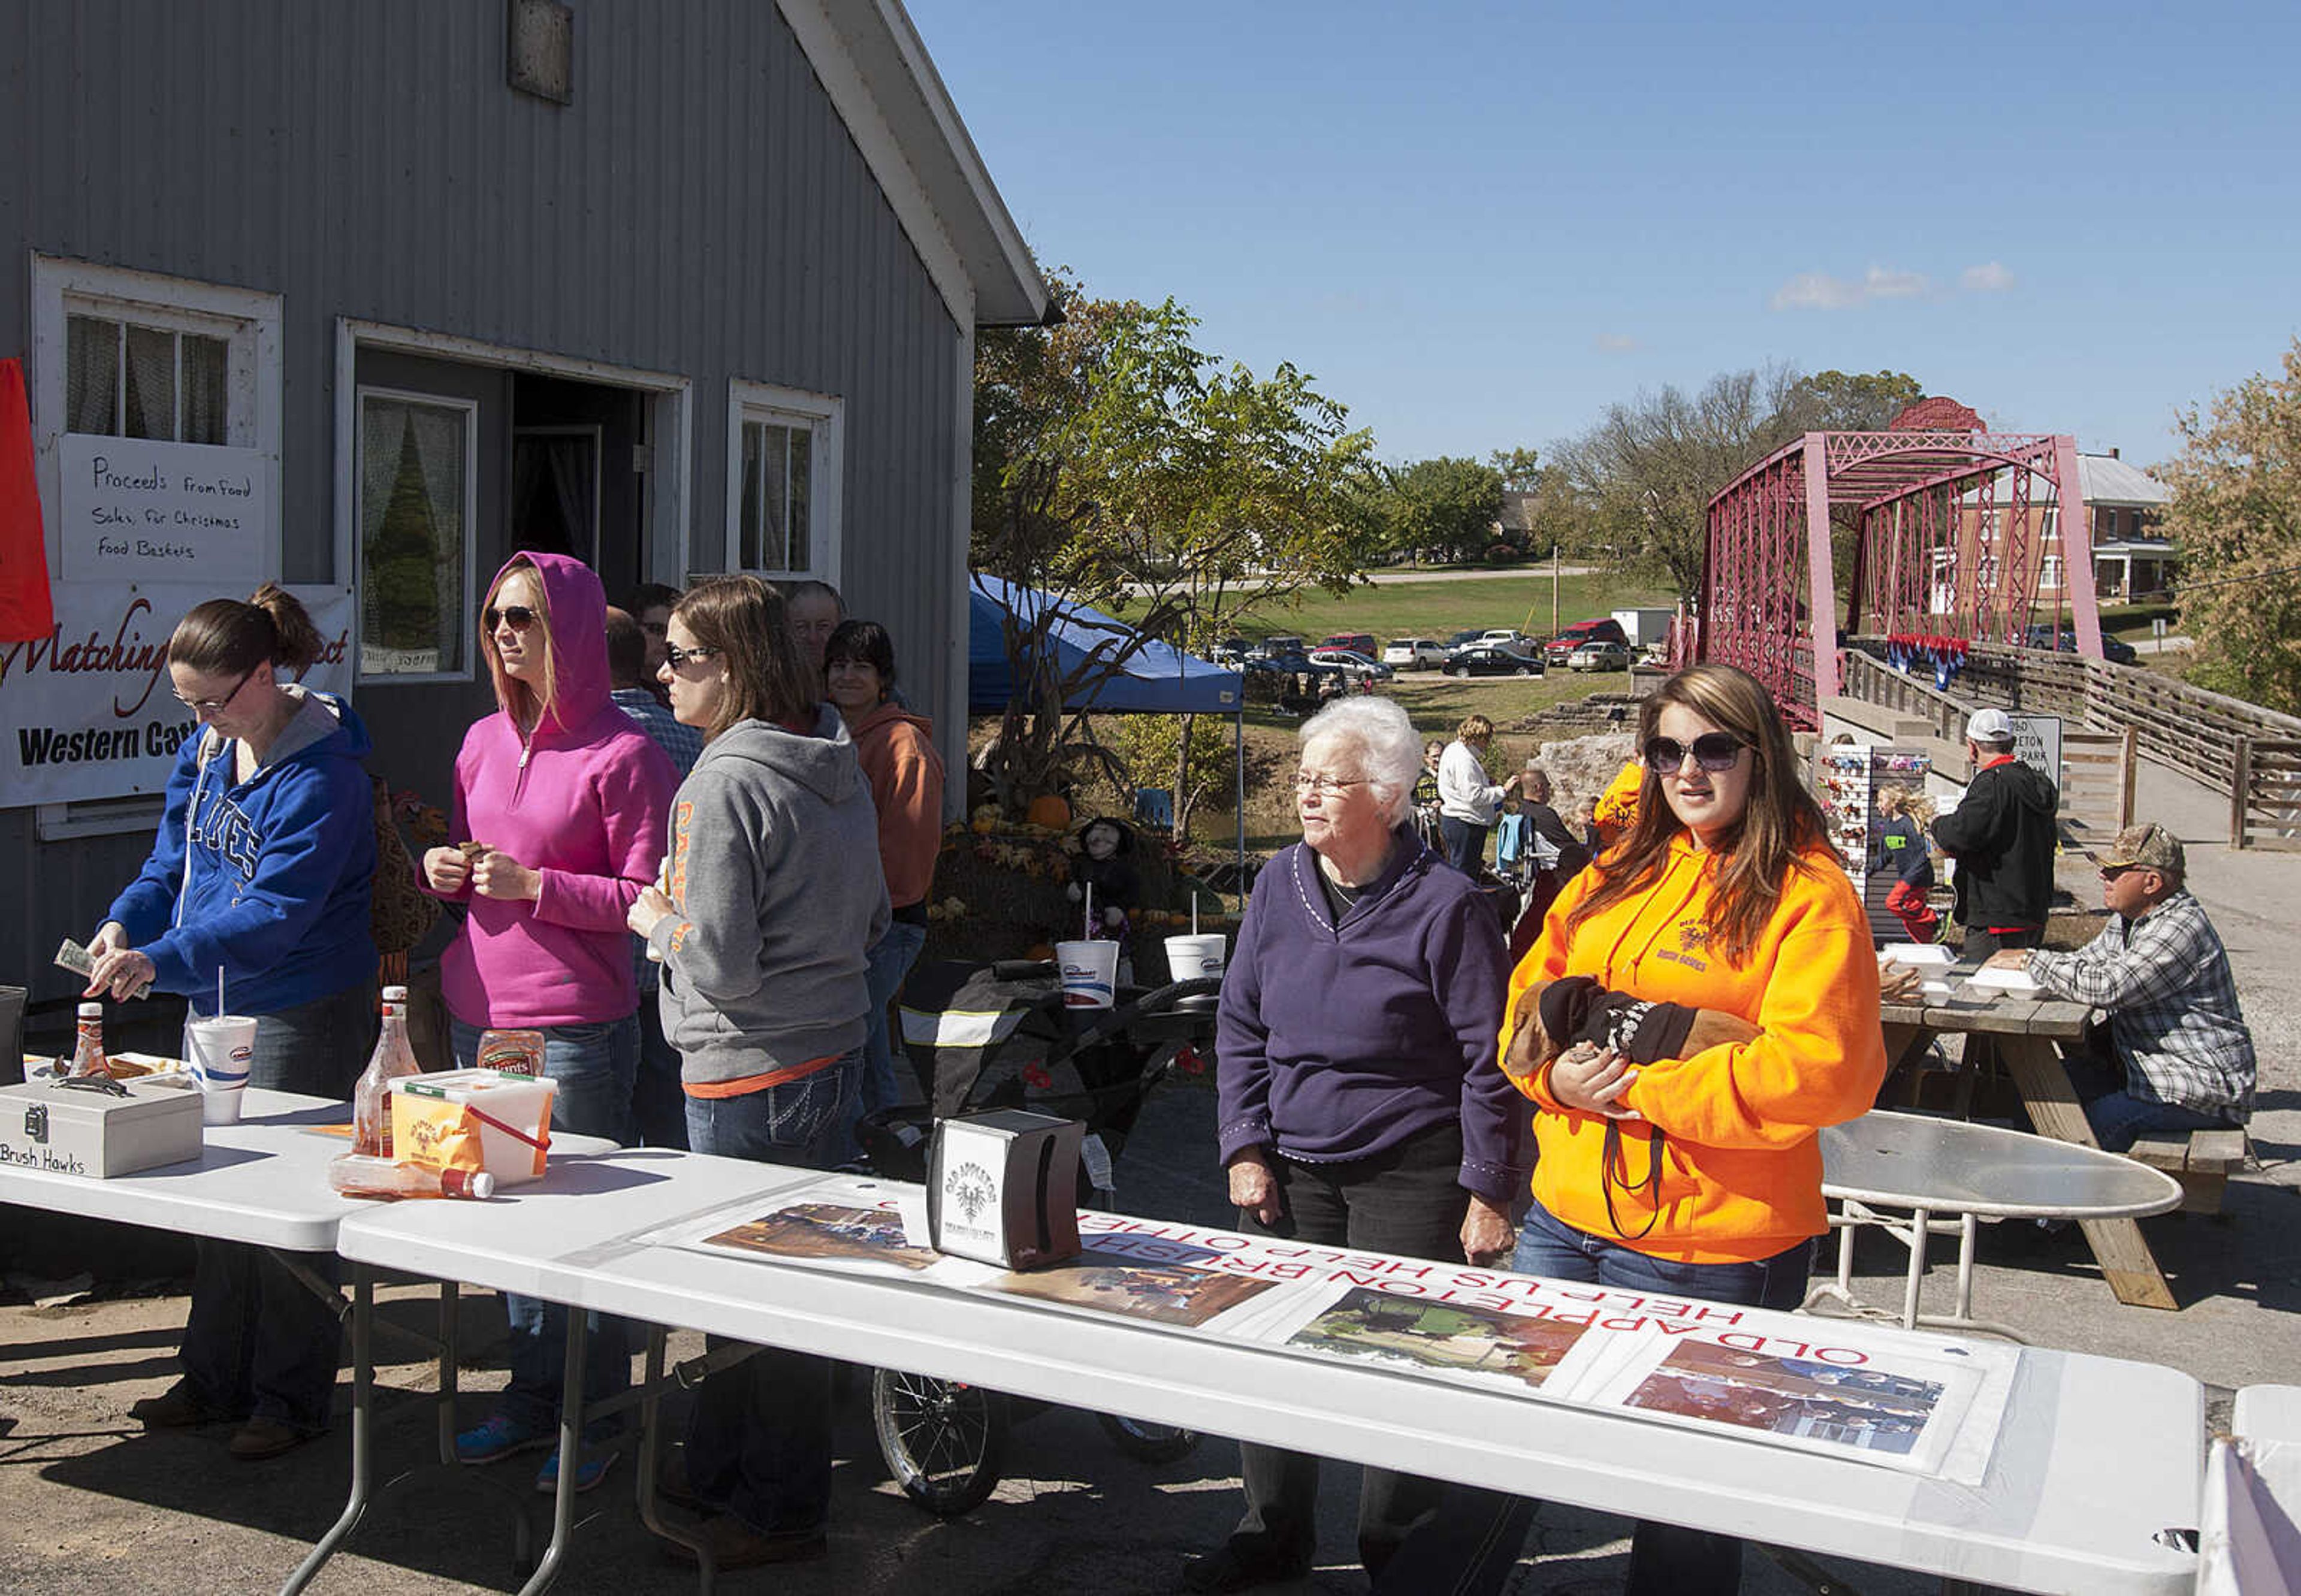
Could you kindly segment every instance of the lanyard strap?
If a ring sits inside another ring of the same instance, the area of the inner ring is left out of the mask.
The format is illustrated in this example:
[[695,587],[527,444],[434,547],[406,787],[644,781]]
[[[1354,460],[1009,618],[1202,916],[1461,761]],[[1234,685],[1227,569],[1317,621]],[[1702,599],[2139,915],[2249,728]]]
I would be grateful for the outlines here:
[[1618,1236],[1628,1241],[1644,1238],[1654,1227],[1660,1218],[1660,1183],[1662,1167],[1665,1133],[1659,1126],[1653,1128],[1650,1142],[1650,1163],[1645,1177],[1626,1185],[1627,1192],[1644,1192],[1653,1208],[1644,1225],[1635,1233],[1625,1230],[1617,1213],[1615,1204],[1616,1167],[1619,1160],[1627,1167],[1619,1121],[1607,1121],[1602,1166],[1602,1190],[1609,1220]]

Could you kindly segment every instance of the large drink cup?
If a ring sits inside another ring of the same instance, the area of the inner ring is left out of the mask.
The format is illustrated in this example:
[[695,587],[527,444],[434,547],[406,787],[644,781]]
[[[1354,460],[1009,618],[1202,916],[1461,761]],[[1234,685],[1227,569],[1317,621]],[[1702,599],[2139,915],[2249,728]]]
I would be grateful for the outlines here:
[[1092,940],[1056,942],[1055,950],[1066,1009],[1113,1008],[1119,946],[1116,940]]
[[248,1081],[259,1022],[252,1016],[219,1015],[191,1018],[187,1024],[184,1037],[184,1059],[202,1087],[204,1124],[235,1124],[240,1116],[242,1096]]

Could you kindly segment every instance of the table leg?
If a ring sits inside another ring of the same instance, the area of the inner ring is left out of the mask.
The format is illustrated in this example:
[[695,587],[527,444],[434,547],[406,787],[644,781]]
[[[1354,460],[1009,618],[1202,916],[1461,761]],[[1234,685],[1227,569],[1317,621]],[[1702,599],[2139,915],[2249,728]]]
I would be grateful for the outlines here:
[[438,1452],[441,1466],[453,1466],[458,1462],[453,1447],[456,1430],[456,1408],[458,1387],[459,1283],[444,1280],[439,1283],[439,1336],[438,1394],[435,1408]]
[[[2039,1133],[2078,1145],[2099,1147],[2068,1076],[2049,1039],[2033,1036],[1999,1038],[1999,1055],[2013,1079],[2033,1125]],[[2171,1310],[2179,1307],[2135,1219],[2082,1220],[2081,1230],[2110,1286],[2121,1303]]]
[[281,1596],[297,1596],[358,1525],[368,1507],[371,1490],[371,1451],[372,1434],[372,1365],[373,1279],[366,1266],[355,1262],[352,1313],[353,1394],[352,1424],[353,1469],[349,1497],[339,1518],[281,1588]]
[[712,1596],[715,1583],[715,1564],[710,1547],[700,1538],[669,1524],[661,1516],[657,1483],[662,1441],[658,1432],[668,1330],[661,1325],[650,1325],[640,1408],[640,1435],[638,1439],[638,1507],[643,1525],[656,1536],[688,1546],[697,1552],[699,1568],[698,1596]]
[[1916,1329],[1920,1314],[1921,1284],[1926,1270],[1931,1217],[1930,1210],[1920,1207],[1913,1210],[1909,1238],[1909,1258],[1901,1323],[1905,1329]]
[[588,1315],[579,1308],[569,1306],[566,1334],[565,1375],[559,1427],[558,1468],[551,1538],[532,1575],[522,1587],[520,1596],[540,1596],[555,1580],[572,1532],[584,1421],[585,1366],[589,1349]]

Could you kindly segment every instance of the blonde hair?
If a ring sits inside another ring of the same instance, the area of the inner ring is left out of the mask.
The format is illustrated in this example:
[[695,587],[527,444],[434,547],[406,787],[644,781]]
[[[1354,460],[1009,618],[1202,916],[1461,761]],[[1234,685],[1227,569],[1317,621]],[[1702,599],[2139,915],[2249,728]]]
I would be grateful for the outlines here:
[[[1654,735],[1663,708],[1683,706],[1730,733],[1750,748],[1752,769],[1745,809],[1732,836],[1717,848],[1711,933],[1718,950],[1736,964],[1753,949],[1778,906],[1790,872],[1810,868],[1798,855],[1827,841],[1827,823],[1805,785],[1788,731],[1767,691],[1754,678],[1734,667],[1703,663],[1672,674],[1642,706],[1638,745],[1642,750]],[[1649,763],[1642,779],[1636,821],[1620,844],[1596,863],[1600,884],[1573,909],[1569,929],[1658,883],[1667,866],[1672,841],[1684,828],[1664,799],[1659,769]]]
[[1490,719],[1483,714],[1475,713],[1462,719],[1457,729],[1457,738],[1466,743],[1491,740],[1495,730]]
[[1935,816],[1935,803],[1931,797],[1918,790],[1907,788],[1887,788],[1877,797],[1876,805],[1878,815],[1889,819],[1905,815],[1922,824],[1929,823]]
[[539,726],[556,706],[556,661],[548,606],[548,593],[540,571],[524,553],[515,555],[498,574],[483,599],[481,609],[495,606],[500,591],[515,576],[525,574],[535,592],[537,621],[531,631],[540,633],[542,645],[540,684],[532,686],[510,676],[504,669],[494,641],[493,629],[481,624],[481,640],[499,708],[523,730]]

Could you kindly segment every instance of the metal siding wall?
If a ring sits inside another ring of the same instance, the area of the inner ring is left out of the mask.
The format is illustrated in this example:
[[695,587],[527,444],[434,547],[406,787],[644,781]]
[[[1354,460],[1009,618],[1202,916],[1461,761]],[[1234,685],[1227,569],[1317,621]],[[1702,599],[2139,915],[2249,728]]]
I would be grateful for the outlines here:
[[[27,255],[33,251],[280,293],[284,299],[282,528],[290,581],[330,580],[332,546],[335,321],[343,316],[409,325],[502,345],[682,374],[692,380],[690,521],[698,550],[715,547],[724,520],[726,383],[732,375],[841,395],[846,401],[844,588],[854,609],[893,629],[916,703],[933,703],[949,620],[941,591],[951,522],[950,422],[958,337],[939,297],[772,0],[586,0],[576,8],[575,104],[564,109],[511,91],[505,79],[505,6],[472,0],[212,0],[195,7],[167,0],[0,1],[0,355],[29,351]],[[31,954],[99,911],[142,855],[142,839],[39,847],[29,810],[0,810],[0,882],[24,907],[0,921],[0,970],[33,967]],[[373,722],[432,719],[468,691],[363,690],[359,708]]]

